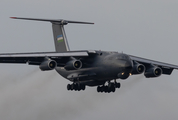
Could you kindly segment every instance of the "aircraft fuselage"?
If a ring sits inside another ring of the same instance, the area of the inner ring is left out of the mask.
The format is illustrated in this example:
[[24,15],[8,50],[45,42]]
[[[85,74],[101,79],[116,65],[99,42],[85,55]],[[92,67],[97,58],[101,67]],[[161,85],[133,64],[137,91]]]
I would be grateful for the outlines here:
[[[73,83],[67,85],[67,90],[74,90],[76,91],[85,90],[86,85],[89,86],[97,86],[97,92],[104,92],[106,93],[115,92],[116,88],[120,88],[120,83],[117,83],[116,79],[127,79],[131,75],[136,75],[144,73],[145,78],[152,78],[161,76],[162,74],[166,75],[170,75],[174,69],[178,69],[178,65],[171,64],[157,61],[135,56],[116,52],[98,51],[85,50],[79,51],[70,51],[70,49],[67,38],[65,33],[64,26],[69,23],[84,24],[93,24],[95,23],[87,22],[75,21],[59,19],[48,19],[30,18],[12,17],[10,18],[17,19],[30,20],[50,22],[52,23],[52,27],[54,40],[55,50],[54,52],[50,52],[20,53],[10,53],[0,54],[0,63],[20,63],[32,65],[38,65],[42,71],[55,70],[62,76],[67,79]],[[106,81],[108,84],[106,85]],[[113,81],[110,80],[115,80]]]
[[124,79],[128,78],[130,73],[131,73],[133,65],[132,61],[128,55],[121,53],[115,52],[111,52],[97,51],[98,54],[96,54],[91,57],[92,56],[82,59],[81,60],[82,64],[82,68],[77,70],[65,70],[65,69],[61,67],[57,67],[56,70],[60,75],[69,80],[73,82],[78,82],[82,84],[82,83],[86,85],[92,86],[101,85],[105,83],[107,81],[120,78],[123,79]]

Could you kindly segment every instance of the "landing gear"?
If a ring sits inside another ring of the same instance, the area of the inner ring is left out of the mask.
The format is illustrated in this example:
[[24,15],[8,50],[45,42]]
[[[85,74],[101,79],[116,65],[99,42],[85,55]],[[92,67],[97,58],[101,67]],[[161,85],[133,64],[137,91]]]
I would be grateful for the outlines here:
[[72,84],[68,84],[67,86],[67,90],[72,90],[70,91],[75,90],[76,91],[85,90],[86,87],[84,87],[86,86],[78,83],[74,83]]
[[[105,82],[103,82],[99,84],[95,84],[92,86],[100,85],[98,86],[97,87],[97,92],[101,92],[101,93],[105,92],[106,93],[115,92],[117,88],[120,88],[121,84],[116,82],[116,80],[112,81],[114,82],[108,81],[108,83],[109,84],[105,85]],[[67,86],[67,90],[71,91],[75,90],[73,91],[78,91],[85,90],[86,86],[86,84],[83,84],[79,82],[75,82],[72,84],[68,84]]]
[[114,83],[110,83],[109,81],[108,85],[104,86],[106,85],[100,86],[97,87],[97,92],[102,92],[100,93],[105,92],[106,93],[115,92],[116,88],[120,88],[121,84],[120,86],[120,83],[118,83],[115,81]]
[[120,88],[121,84],[119,83],[115,83],[115,86],[116,88]]

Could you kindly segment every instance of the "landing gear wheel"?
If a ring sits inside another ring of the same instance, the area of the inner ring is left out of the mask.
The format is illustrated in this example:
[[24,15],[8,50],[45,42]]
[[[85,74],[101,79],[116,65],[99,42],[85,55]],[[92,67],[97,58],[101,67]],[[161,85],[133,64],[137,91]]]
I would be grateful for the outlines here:
[[97,87],[97,92],[98,92],[102,91],[100,90],[100,86]]
[[85,90],[86,86],[85,88],[85,85],[81,85],[81,90]]
[[71,87],[73,86],[69,84],[67,86],[67,90],[72,90]]
[[108,92],[115,92],[115,84],[113,83],[109,83],[108,88]]
[[104,90],[104,86],[101,86],[101,92],[100,90],[101,94]]
[[119,83],[115,83],[116,88],[120,88],[121,86],[121,84]]
[[108,86],[104,86],[104,92],[107,93],[108,91]]
[[81,85],[80,84],[76,84],[78,92],[79,91],[81,90]]
[[75,85],[71,84],[71,90],[74,90],[74,86]]
[[115,92],[115,87],[113,87],[111,91],[114,92]]
[[78,89],[77,83],[76,85],[74,82],[73,87],[74,85],[74,90],[77,91]]

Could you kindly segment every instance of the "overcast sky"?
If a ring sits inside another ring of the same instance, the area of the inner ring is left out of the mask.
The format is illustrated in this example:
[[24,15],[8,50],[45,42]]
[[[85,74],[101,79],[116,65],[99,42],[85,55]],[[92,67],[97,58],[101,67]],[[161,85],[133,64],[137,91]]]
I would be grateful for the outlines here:
[[[178,64],[177,46],[178,42],[178,0],[172,0],[112,0],[108,1],[98,0],[91,0],[87,1],[81,0],[0,0],[0,53],[39,52],[54,51],[54,45],[51,24],[46,22],[27,21],[10,19],[11,16],[41,18],[62,19],[84,21],[94,22],[94,25],[88,25],[68,24],[65,28],[71,50],[103,50],[124,52],[125,53],[173,64]],[[96,87],[87,87],[85,91],[77,92],[66,91],[66,85],[70,82],[59,75],[54,71],[43,72],[39,70],[38,66],[18,65],[10,64],[0,64],[0,120],[67,120],[71,119],[76,120],[93,120],[106,119],[119,120],[165,120],[178,119],[178,81],[177,77],[178,71],[174,70],[171,76],[163,75],[157,78],[147,79],[142,75],[132,76],[126,80],[121,81],[121,88],[114,93],[109,94],[99,93],[96,92]]]

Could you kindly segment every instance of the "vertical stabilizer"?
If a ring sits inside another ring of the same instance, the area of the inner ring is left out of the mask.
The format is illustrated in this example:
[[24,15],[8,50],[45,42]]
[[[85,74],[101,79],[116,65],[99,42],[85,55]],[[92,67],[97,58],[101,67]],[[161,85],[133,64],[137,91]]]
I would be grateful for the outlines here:
[[59,52],[70,51],[67,39],[64,28],[64,25],[63,25],[52,23],[52,27],[53,31],[54,41],[56,52]]

